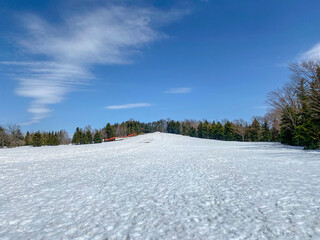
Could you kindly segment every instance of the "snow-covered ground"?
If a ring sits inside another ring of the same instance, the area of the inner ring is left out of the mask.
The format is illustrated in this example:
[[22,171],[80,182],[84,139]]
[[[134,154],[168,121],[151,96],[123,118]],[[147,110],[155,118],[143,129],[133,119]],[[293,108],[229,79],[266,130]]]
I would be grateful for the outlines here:
[[250,143],[228,142],[199,139],[168,134],[154,133],[119,141],[92,145],[45,147],[38,148],[26,147],[11,149],[0,149],[0,239],[238,239],[320,239],[320,153],[285,147],[275,143]]

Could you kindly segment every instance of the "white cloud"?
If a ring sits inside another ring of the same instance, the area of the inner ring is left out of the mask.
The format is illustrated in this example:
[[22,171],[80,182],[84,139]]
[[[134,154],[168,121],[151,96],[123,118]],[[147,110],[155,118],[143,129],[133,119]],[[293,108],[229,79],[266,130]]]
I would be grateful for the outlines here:
[[192,89],[188,87],[184,87],[182,88],[172,88],[165,91],[165,93],[176,94],[181,94],[190,93]]
[[303,59],[309,59],[316,58],[320,58],[320,43],[318,43],[315,45],[309,50],[303,53],[300,58]]
[[128,109],[132,108],[145,107],[149,107],[152,105],[148,103],[135,103],[133,104],[129,104],[119,105],[115,105],[107,106],[104,108],[109,109],[115,110],[122,109]]
[[41,61],[19,62],[2,62],[2,64],[10,65],[15,68],[15,78],[19,81],[19,85],[15,92],[19,96],[31,98],[32,100],[28,110],[32,115],[31,121],[25,124],[37,122],[46,117],[50,112],[48,105],[62,102],[68,93],[75,90],[80,85],[87,84],[88,80],[94,78],[89,68],[95,64],[123,64],[130,63],[130,57],[146,45],[165,36],[156,30],[156,25],[168,23],[185,13],[177,11],[161,12],[155,9],[145,8],[129,8],[117,6],[110,6],[106,8],[97,8],[91,11],[74,14],[70,13],[57,24],[53,24],[33,15],[25,15],[21,17],[21,21],[26,31],[21,38],[16,41],[17,44],[27,56],[45,60]]

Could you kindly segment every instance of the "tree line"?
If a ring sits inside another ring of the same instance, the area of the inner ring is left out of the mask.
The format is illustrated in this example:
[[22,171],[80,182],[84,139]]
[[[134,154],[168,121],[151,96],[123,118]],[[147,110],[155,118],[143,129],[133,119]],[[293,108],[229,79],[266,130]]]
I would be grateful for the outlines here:
[[162,119],[158,121],[146,123],[136,121],[132,119],[125,122],[112,124],[108,123],[101,129],[92,129],[89,125],[84,128],[77,127],[71,140],[66,131],[62,130],[57,132],[43,132],[27,133],[23,135],[18,125],[11,125],[7,127],[0,126],[0,147],[13,147],[27,145],[40,146],[44,145],[77,144],[84,144],[101,143],[103,139],[107,139],[126,136],[133,133],[139,134],[144,133],[151,133],[156,131],[201,138],[231,141],[270,142],[279,142],[290,145],[298,146],[302,146],[306,149],[320,149],[320,59],[312,59],[294,63],[289,65],[291,75],[290,79],[283,87],[268,94],[267,101],[270,107],[269,111],[263,116],[254,116],[251,122],[247,122],[241,119],[232,121],[226,119],[219,121],[211,121],[205,120],[201,121],[193,120],[176,121],[169,119]]
[[65,130],[46,132],[40,132],[40,131],[33,133],[27,132],[24,139],[25,143],[26,146],[30,145],[35,146],[42,146],[46,145],[49,146],[53,146],[69,144],[70,140],[68,134]]
[[218,121],[214,121],[210,122],[206,120],[202,121],[185,120],[181,122],[172,120],[168,122],[167,129],[167,133],[172,133],[201,138],[221,140],[230,141],[249,141],[254,142],[263,141],[268,142],[273,141],[277,141],[278,135],[278,131],[269,126],[271,125],[266,117],[254,117],[253,121],[250,124],[241,119],[239,120],[234,120],[233,122],[226,120]]
[[102,139],[109,139],[115,137],[123,137],[133,133],[139,134],[144,133],[160,132],[185,135],[186,136],[210,139],[224,140],[229,141],[249,141],[253,142],[264,141],[278,141],[279,131],[273,128],[270,119],[267,115],[263,117],[254,117],[252,122],[248,123],[241,119],[231,122],[225,119],[225,120],[215,122],[215,121],[210,122],[206,120],[201,121],[193,120],[176,121],[168,119],[164,119],[153,122],[145,123],[133,120],[130,120],[125,122],[112,124],[108,123],[105,127],[100,130],[95,130],[94,134],[88,126],[83,129],[77,127],[72,139],[72,143],[77,144],[84,144],[97,143],[102,141]]
[[12,147],[28,145],[39,146],[52,146],[64,144],[86,144],[101,143],[104,139],[108,139],[116,137],[123,137],[133,133],[140,134],[145,133],[160,132],[178,134],[195,137],[231,141],[277,141],[279,133],[276,129],[270,128],[271,124],[267,117],[256,117],[250,124],[241,119],[231,122],[227,120],[217,121],[210,122],[206,120],[202,121],[192,120],[176,121],[169,119],[162,119],[158,121],[146,123],[136,121],[132,119],[125,122],[112,124],[108,122],[105,127],[101,129],[92,129],[90,125],[83,128],[77,127],[71,140],[65,130],[46,132],[40,132],[30,133],[29,131],[23,136],[19,126],[11,126],[6,129],[0,126],[0,147]]
[[133,133],[140,134],[146,131],[143,131],[143,129],[144,123],[139,123],[141,122],[137,121],[131,119],[131,120],[121,123],[122,124],[117,123],[113,124],[107,123],[105,127],[99,130],[96,129],[92,131],[90,126],[87,126],[83,129],[79,127],[77,127],[75,133],[73,134],[72,141],[73,144],[84,144],[101,143],[104,139],[108,139],[116,137],[123,137]]
[[40,146],[47,145],[52,146],[56,145],[69,144],[70,142],[69,136],[65,130],[61,130],[56,132],[53,131],[49,132],[41,132],[39,131],[31,134],[28,130],[24,136],[19,125],[10,125],[6,127],[0,125],[0,148],[8,147],[29,146],[29,145],[36,146]]

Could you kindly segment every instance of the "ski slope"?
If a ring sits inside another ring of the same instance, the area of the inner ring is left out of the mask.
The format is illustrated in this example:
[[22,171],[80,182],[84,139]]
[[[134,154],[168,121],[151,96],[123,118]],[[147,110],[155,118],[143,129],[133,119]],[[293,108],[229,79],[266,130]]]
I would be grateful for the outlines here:
[[12,149],[0,149],[0,239],[320,239],[320,152],[299,150],[272,143],[246,143],[209,140],[159,133],[153,133],[119,141],[92,145],[44,147],[39,148],[23,147]]

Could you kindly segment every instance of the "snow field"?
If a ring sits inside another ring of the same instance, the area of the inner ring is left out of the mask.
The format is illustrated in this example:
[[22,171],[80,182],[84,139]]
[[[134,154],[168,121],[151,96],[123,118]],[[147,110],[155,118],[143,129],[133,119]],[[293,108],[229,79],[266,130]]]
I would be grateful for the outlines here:
[[92,145],[44,147],[39,148],[23,147],[12,149],[0,149],[0,239],[320,239],[320,152],[302,150],[295,148],[290,148],[274,143],[250,143],[228,142],[200,139],[161,133],[153,133],[119,141]]

